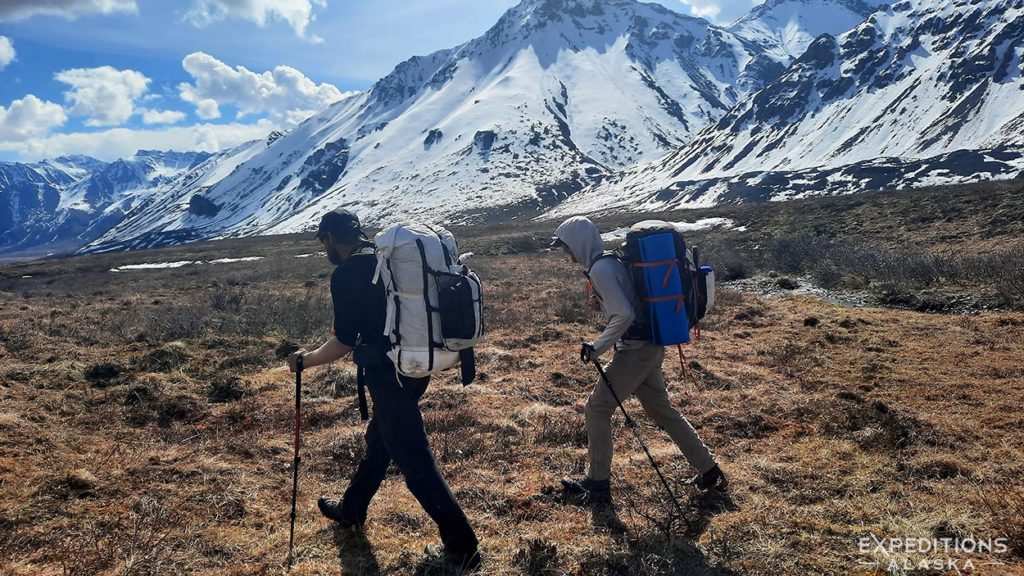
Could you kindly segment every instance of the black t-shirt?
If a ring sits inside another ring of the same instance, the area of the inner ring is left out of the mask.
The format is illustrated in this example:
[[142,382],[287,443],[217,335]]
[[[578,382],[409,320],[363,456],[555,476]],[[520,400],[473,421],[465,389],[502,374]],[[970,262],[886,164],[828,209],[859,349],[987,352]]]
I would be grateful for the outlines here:
[[337,267],[331,277],[331,292],[334,310],[333,333],[341,343],[354,348],[359,337],[367,344],[377,344],[386,349],[386,339],[383,333],[386,316],[385,294],[383,282],[372,283],[377,261],[373,255],[351,255]]

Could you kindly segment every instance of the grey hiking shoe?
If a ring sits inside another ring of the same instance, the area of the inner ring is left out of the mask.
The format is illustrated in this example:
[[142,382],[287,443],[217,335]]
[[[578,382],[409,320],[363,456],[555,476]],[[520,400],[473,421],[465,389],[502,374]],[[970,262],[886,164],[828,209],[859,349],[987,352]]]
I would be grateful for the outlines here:
[[687,483],[692,485],[701,491],[713,490],[718,491],[724,491],[728,489],[729,482],[717,464],[712,469],[704,473],[691,478]]
[[566,495],[602,499],[606,499],[610,498],[610,480],[596,481],[586,477],[579,479],[575,479],[570,477],[566,477],[561,480],[563,491]]
[[460,573],[472,573],[477,571],[480,567],[482,561],[478,548],[468,552],[456,552],[442,546],[435,544],[430,544],[424,549],[425,561],[430,565],[449,570],[454,570]]
[[342,509],[340,501],[331,500],[324,496],[319,496],[317,503],[318,508],[322,515],[332,520],[337,523],[338,527],[348,530],[361,530],[363,526],[363,522],[346,514]]

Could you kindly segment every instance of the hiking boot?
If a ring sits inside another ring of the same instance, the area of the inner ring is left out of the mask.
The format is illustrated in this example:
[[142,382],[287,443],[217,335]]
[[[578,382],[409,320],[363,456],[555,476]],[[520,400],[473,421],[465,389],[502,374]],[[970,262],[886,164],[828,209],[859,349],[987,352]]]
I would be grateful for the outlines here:
[[439,567],[458,570],[463,572],[470,573],[477,571],[480,567],[481,563],[481,556],[478,549],[474,549],[469,552],[456,552],[442,546],[435,544],[430,544],[425,547],[424,552],[426,556],[426,563]]
[[346,530],[361,530],[364,523],[357,519],[346,514],[343,510],[340,501],[331,500],[324,496],[319,496],[317,503],[318,508],[322,515],[336,522],[339,527]]
[[687,483],[691,484],[701,491],[713,490],[721,492],[727,490],[729,484],[727,479],[717,464],[712,469],[704,473],[691,478]]
[[572,496],[579,496],[600,499],[610,499],[610,480],[596,481],[588,477],[577,479],[566,477],[561,480],[564,494]]

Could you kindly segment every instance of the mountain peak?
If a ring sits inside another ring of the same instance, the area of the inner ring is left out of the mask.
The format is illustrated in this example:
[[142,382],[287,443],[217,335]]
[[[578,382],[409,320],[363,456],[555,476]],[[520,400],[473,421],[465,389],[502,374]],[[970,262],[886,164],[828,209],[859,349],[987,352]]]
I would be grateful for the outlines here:
[[728,27],[729,30],[762,46],[777,60],[792,60],[801,56],[815,38],[823,34],[838,36],[850,30],[865,20],[881,6],[886,5],[880,0],[767,0]]
[[759,18],[779,9],[784,9],[789,5],[797,4],[806,9],[822,8],[832,6],[837,6],[845,8],[853,12],[860,14],[865,18],[880,7],[888,4],[883,0],[768,0],[750,10],[747,14],[739,19],[737,23],[747,20]]

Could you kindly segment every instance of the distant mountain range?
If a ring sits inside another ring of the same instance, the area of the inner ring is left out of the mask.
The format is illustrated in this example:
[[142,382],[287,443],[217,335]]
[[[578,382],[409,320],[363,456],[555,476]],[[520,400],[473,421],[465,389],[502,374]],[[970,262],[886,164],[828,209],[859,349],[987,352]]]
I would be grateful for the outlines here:
[[1024,0],[908,0],[872,13],[867,20],[841,36],[820,35],[777,81],[742,102],[680,149],[657,161],[620,172],[559,207],[559,212],[643,205],[649,209],[764,199],[999,178],[1022,177],[1024,166]]
[[8,252],[30,251],[33,247],[52,248],[54,252],[64,252],[80,248],[100,237],[121,221],[126,213],[211,157],[207,152],[166,152],[141,150],[132,158],[106,162],[83,156],[67,156],[35,163],[0,163],[0,245]]
[[13,252],[37,248],[92,251],[145,247],[208,238],[308,230],[322,213],[344,204],[375,224],[409,216],[455,221],[480,221],[597,211],[645,209],[784,199],[801,196],[1020,176],[1024,167],[1024,63],[1024,0],[906,0],[890,6],[864,0],[769,0],[727,28],[633,0],[523,0],[480,37],[458,47],[407,60],[366,91],[340,101],[288,132],[217,154],[140,152],[133,158],[108,164],[80,156],[30,164],[0,163],[0,245]]

